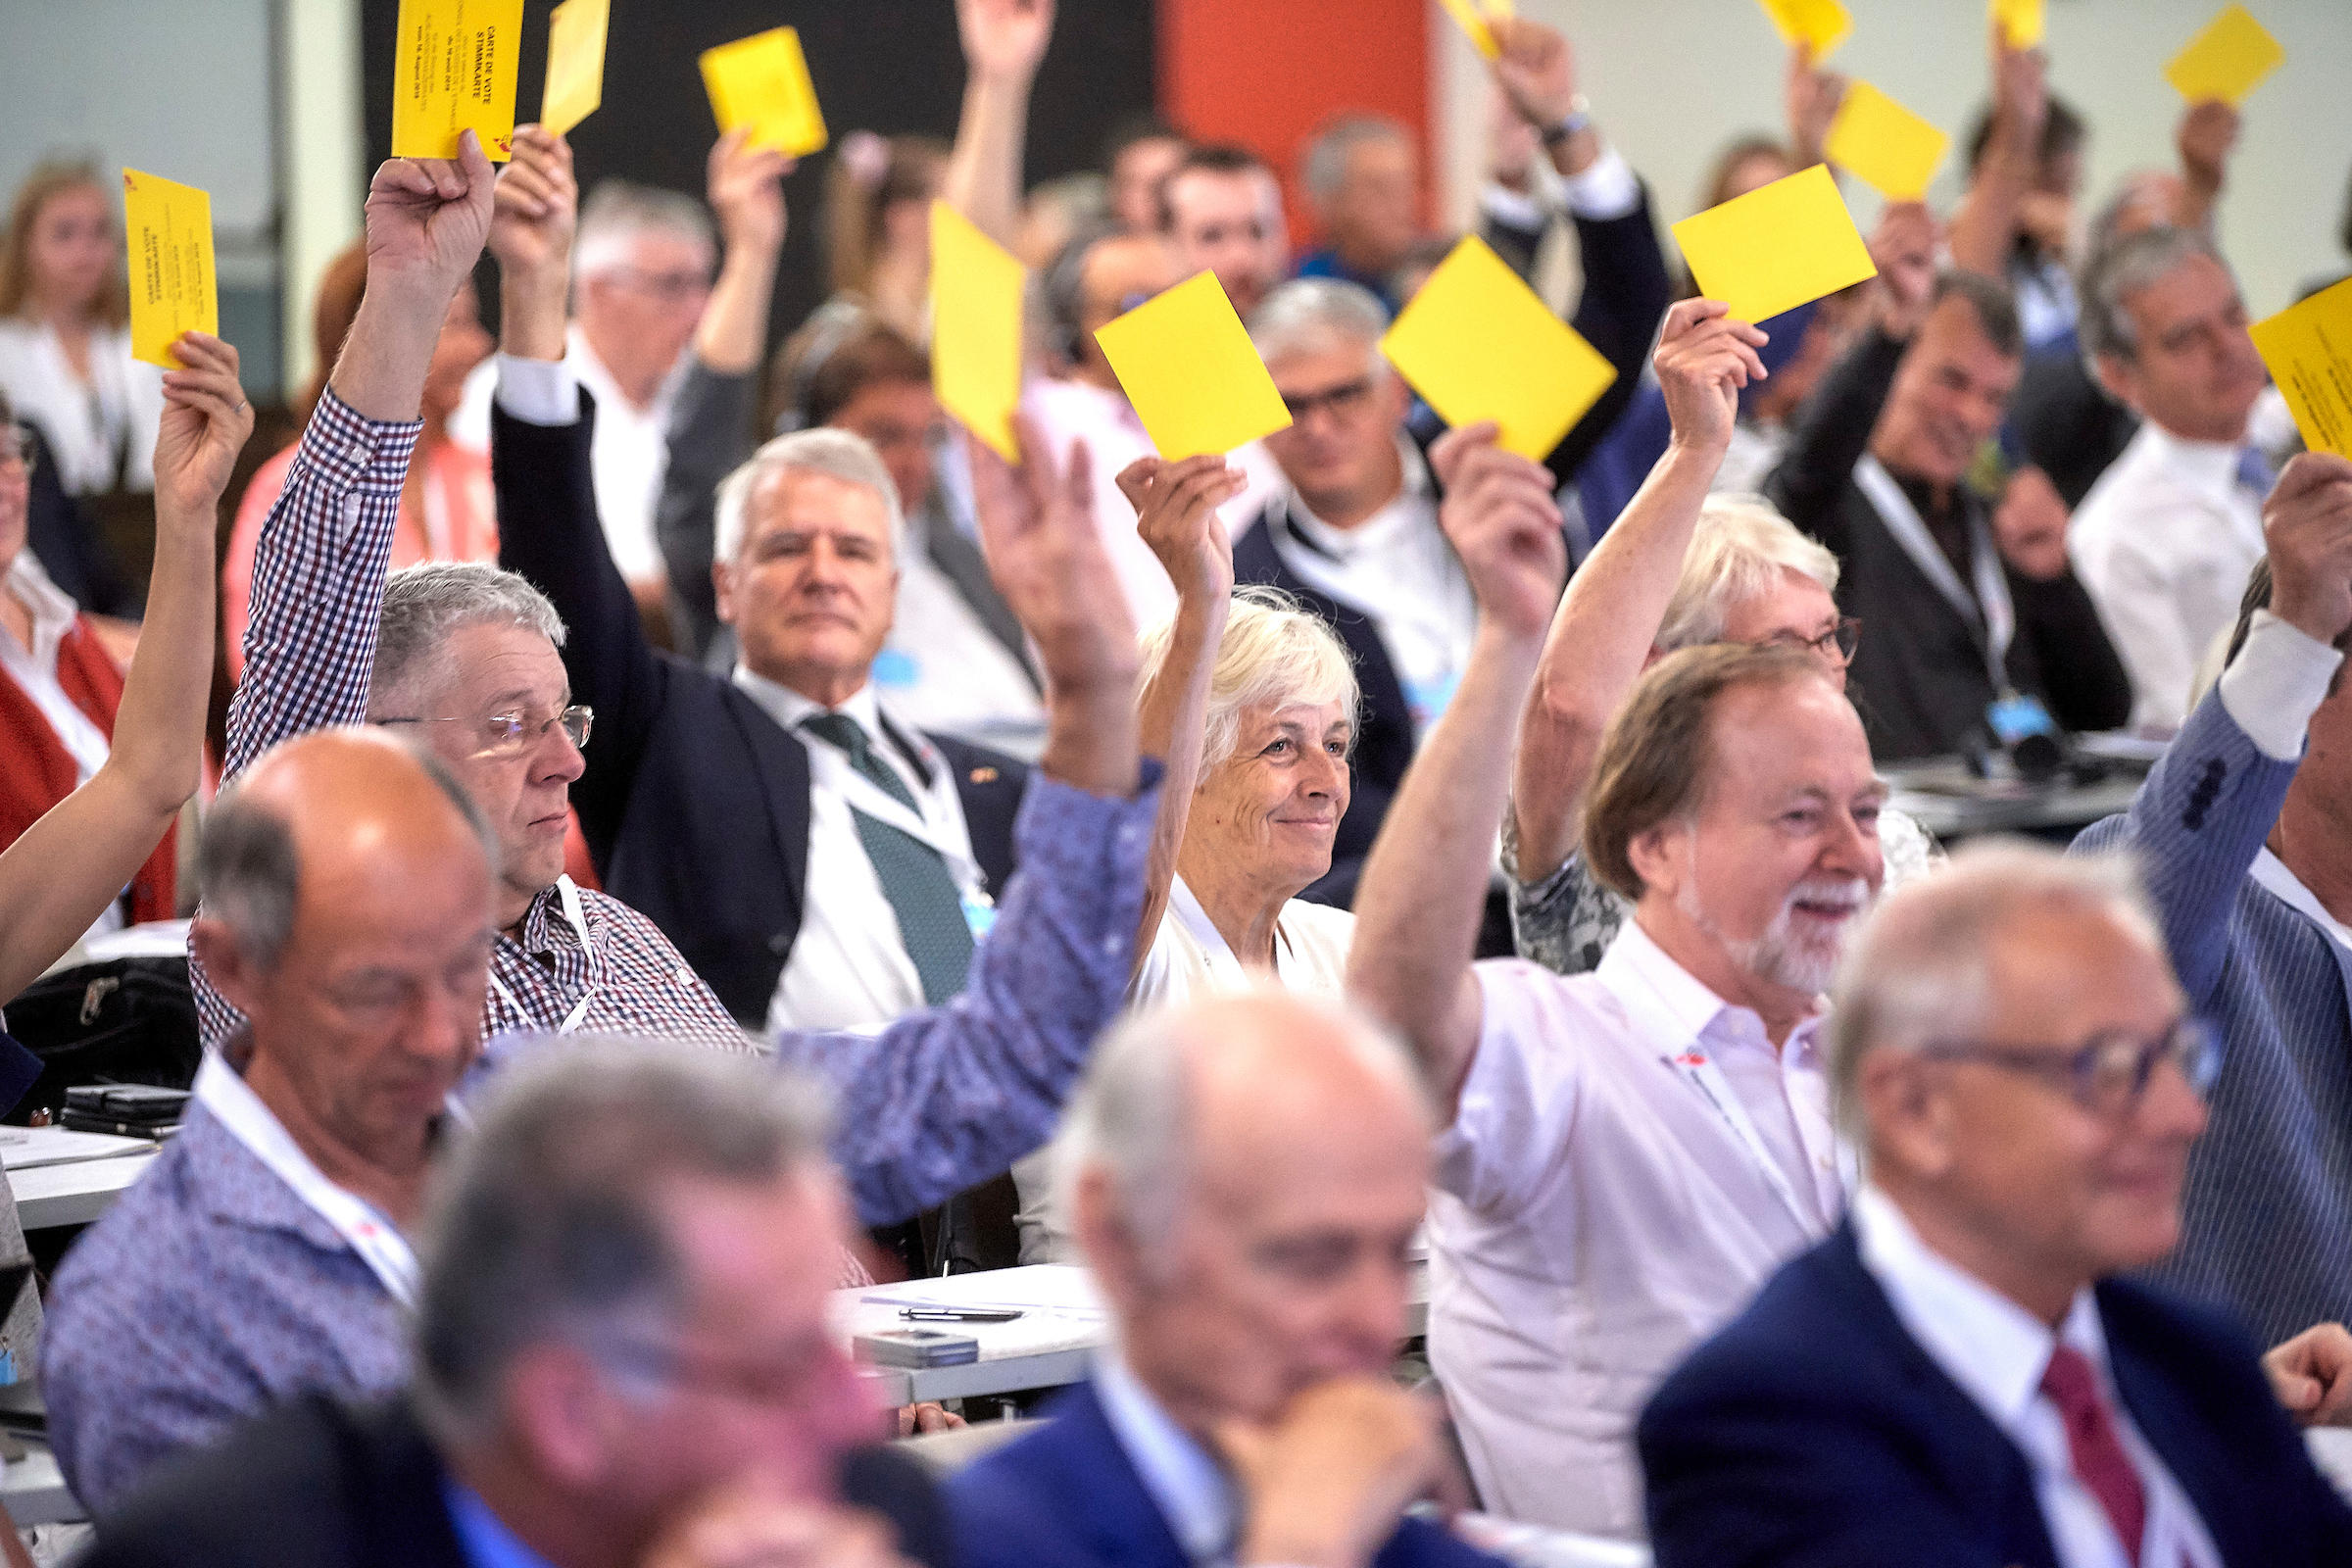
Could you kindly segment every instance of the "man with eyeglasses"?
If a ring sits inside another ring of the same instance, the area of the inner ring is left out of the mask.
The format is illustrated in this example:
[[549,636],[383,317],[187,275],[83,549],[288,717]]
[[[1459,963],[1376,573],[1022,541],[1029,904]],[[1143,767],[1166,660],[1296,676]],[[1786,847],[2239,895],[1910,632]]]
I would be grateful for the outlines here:
[[1836,1235],[1781,1269],[1750,1306],[1666,1381],[1641,1421],[1648,1514],[1658,1568],[1796,1562],[2320,1568],[2352,1560],[2352,1513],[2312,1462],[2281,1399],[2306,1420],[2340,1417],[2352,1395],[2352,1341],[2333,1323],[2309,1331],[2263,1360],[2232,1318],[2121,1277],[2160,1260],[2180,1238],[2182,1184],[2216,1068],[2215,1044],[2168,965],[2155,915],[2121,860],[2074,858],[2022,843],[1967,847],[1945,871],[1891,897],[1853,944],[1833,996],[1829,1045],[1841,1121],[1867,1150],[1869,1177]]

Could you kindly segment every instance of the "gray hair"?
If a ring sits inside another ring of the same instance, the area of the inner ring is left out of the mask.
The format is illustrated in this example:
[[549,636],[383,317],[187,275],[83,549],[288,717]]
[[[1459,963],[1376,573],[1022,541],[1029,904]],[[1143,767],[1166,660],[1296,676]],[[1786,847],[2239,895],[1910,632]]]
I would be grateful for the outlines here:
[[1069,1102],[1054,1150],[1056,1200],[1061,1212],[1075,1219],[1077,1186],[1091,1168],[1105,1172],[1124,1224],[1152,1255],[1165,1258],[1190,1192],[1195,1141],[1192,1059],[1197,1050],[1215,1049],[1227,1036],[1206,1034],[1197,1019],[1201,1006],[1227,1006],[1255,1000],[1319,1015],[1355,1062],[1404,1095],[1426,1119],[1433,1119],[1433,1101],[1412,1055],[1396,1036],[1351,1007],[1268,986],[1193,1004],[1130,1013],[1103,1036]]
[[1955,851],[1945,868],[1892,892],[1866,920],[1845,949],[1832,989],[1827,1037],[1835,1108],[1840,1128],[1859,1145],[1865,1136],[1859,1087],[1863,1061],[1876,1051],[1912,1052],[1982,1030],[1991,1010],[1992,969],[1999,938],[2030,910],[2054,907],[2104,914],[2125,924],[2160,953],[2165,950],[2153,911],[2132,861],[2122,855],[2071,856],[2026,840],[1994,838],[1974,841]]
[[[1242,712],[1251,707],[1335,702],[1341,705],[1352,731],[1359,715],[1360,690],[1348,651],[1327,622],[1281,589],[1256,584],[1238,590],[1215,654],[1208,691],[1200,768],[1203,779],[1237,750]],[[1148,688],[1167,660],[1174,630],[1172,621],[1159,624],[1143,638],[1141,684]]]
[[1269,364],[1288,354],[1328,346],[1334,338],[1362,344],[1377,377],[1394,373],[1377,346],[1390,324],[1389,313],[1378,297],[1359,285],[1337,279],[1308,278],[1292,280],[1273,289],[1250,317],[1249,326],[1251,342],[1261,360]]
[[813,472],[874,491],[885,506],[890,550],[897,552],[906,522],[896,486],[875,449],[861,435],[828,426],[791,432],[768,440],[718,484],[715,505],[715,560],[734,564],[748,534],[748,506],[752,493],[769,474],[789,469]]
[[610,177],[597,184],[581,207],[573,252],[573,276],[582,280],[628,266],[629,244],[642,233],[668,234],[694,242],[710,253],[716,248],[712,223],[702,203],[685,194]]
[[615,1345],[668,1328],[685,1306],[686,1267],[661,1210],[661,1194],[680,1178],[757,1187],[825,1162],[828,1114],[814,1084],[759,1058],[680,1049],[674,1042],[609,1036],[549,1042],[500,1080],[436,1179],[420,1247],[422,1277],[415,1331],[419,1406],[444,1441],[477,1440],[495,1426],[504,1374],[526,1348],[553,1341],[571,1343],[603,1358]]
[[1764,497],[1751,495],[1710,496],[1704,504],[1653,645],[1660,654],[1722,640],[1734,607],[1771,591],[1784,570],[1794,570],[1834,593],[1839,578],[1839,563],[1833,552],[1797,530]]
[[[204,912],[224,926],[243,958],[265,973],[274,970],[292,934],[300,886],[300,859],[290,825],[276,808],[248,799],[247,780],[279,748],[273,748],[221,788],[205,817],[195,866]],[[502,857],[497,837],[487,816],[452,770],[428,750],[406,736],[392,736],[458,812],[481,849],[494,880],[499,875]]]
[[371,705],[393,694],[415,691],[428,669],[436,686],[446,673],[435,666],[446,660],[449,641],[457,632],[478,624],[506,625],[539,633],[558,649],[565,642],[565,627],[548,599],[520,575],[485,563],[427,562],[393,571],[386,578],[369,691]]
[[1300,184],[1310,199],[1319,205],[1328,203],[1344,184],[1349,156],[1357,146],[1383,140],[1411,141],[1411,133],[1401,122],[1385,116],[1355,112],[1335,118],[1306,145],[1300,167]]
[[2080,335],[2083,354],[2094,369],[2099,358],[2110,357],[2127,362],[2134,360],[2139,348],[2137,326],[2127,305],[2132,296],[2156,283],[2187,262],[2203,256],[2229,271],[2210,234],[2196,228],[2157,227],[2119,237],[2093,256],[2083,277],[2080,309]]

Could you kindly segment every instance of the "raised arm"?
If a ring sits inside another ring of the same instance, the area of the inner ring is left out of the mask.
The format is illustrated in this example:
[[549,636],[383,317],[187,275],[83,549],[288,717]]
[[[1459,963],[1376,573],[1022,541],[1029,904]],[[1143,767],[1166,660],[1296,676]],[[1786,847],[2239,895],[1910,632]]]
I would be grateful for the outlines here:
[[1674,437],[1642,488],[1574,577],[1554,618],[1526,707],[1511,781],[1520,877],[1531,884],[1547,876],[1572,855],[1582,830],[1582,808],[1600,735],[1647,661],[1688,552],[1699,512],[1732,437],[1740,387],[1767,373],[1757,352],[1766,339],[1761,329],[1730,318],[1725,305],[1704,299],[1680,302],[1668,312],[1654,365],[1673,423]]
[[2038,50],[2012,50],[1997,20],[1990,27],[1994,102],[1990,135],[1951,224],[1950,249],[1953,266],[1992,277],[2004,277],[2018,231],[2022,207],[2038,172],[2041,134],[2047,112],[2045,62]]
[[1013,245],[1021,207],[1028,107],[1035,74],[1052,36],[1055,0],[956,0],[958,30],[968,71],[957,133],[945,177],[943,199],[1002,245]]
[[1790,138],[1789,149],[1793,168],[1802,170],[1825,161],[1826,138],[1848,85],[1846,76],[1821,68],[1808,41],[1800,40],[1792,44],[1784,80],[1784,101]]
[[13,997],[71,947],[136,874],[200,783],[205,719],[213,662],[215,543],[219,501],[255,417],[238,384],[238,353],[210,334],[189,332],[173,346],[180,368],[164,374],[165,405],[155,450],[157,529],[153,572],[144,626],[121,698],[108,758],[91,777],[0,852],[0,1002]]
[[2238,110],[2220,100],[2192,104],[2183,114],[2175,138],[2181,165],[2181,187],[2171,220],[2176,227],[2209,228],[2226,180],[2229,160],[2234,149],[2241,124]]
[[1165,768],[1137,940],[1138,959],[1148,951],[1169,896],[1194,791],[1198,788],[1209,687],[1233,593],[1232,545],[1216,508],[1240,492],[1247,478],[1216,456],[1167,463],[1155,457],[1140,458],[1118,475],[1118,485],[1138,513],[1138,530],[1177,586],[1178,604],[1165,655],[1145,684],[1139,698],[1139,744],[1144,755],[1162,759]]
[[1549,474],[1538,465],[1494,446],[1494,425],[1485,422],[1448,433],[1432,452],[1445,492],[1440,520],[1469,575],[1479,617],[1470,662],[1455,694],[1404,776],[1366,865],[1355,902],[1356,925],[1348,962],[1348,993],[1402,1034],[1414,1051],[1448,1122],[1477,1047],[1484,1005],[1471,964],[1504,799],[1514,734],[1565,570],[1565,550]]

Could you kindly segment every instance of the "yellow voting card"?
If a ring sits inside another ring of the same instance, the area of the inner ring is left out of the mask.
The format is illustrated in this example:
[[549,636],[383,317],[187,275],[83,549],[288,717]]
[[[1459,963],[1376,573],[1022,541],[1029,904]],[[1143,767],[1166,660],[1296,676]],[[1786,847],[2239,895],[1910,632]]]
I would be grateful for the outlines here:
[[190,330],[219,334],[218,294],[209,193],[203,190],[126,168],[123,182],[132,348],[135,359],[168,368],[179,367],[169,350],[182,332]]
[[1990,0],[1990,17],[2001,28],[2005,43],[2011,50],[2028,50],[2039,46],[2045,34],[2046,24],[2044,0]]
[[2250,327],[2254,343],[2284,397],[2307,446],[2352,459],[2352,279],[2336,284]]
[[1759,0],[1763,8],[1788,43],[1807,42],[1811,45],[1815,62],[1821,61],[1838,48],[1852,31],[1852,17],[1840,0]]
[[1018,261],[945,201],[933,201],[930,221],[930,295],[933,318],[932,361],[935,389],[944,408],[1008,462],[1019,462],[1011,420],[1020,396],[1022,358],[1022,301],[1027,271]]
[[1095,336],[1160,457],[1170,460],[1229,452],[1292,423],[1289,412],[1215,275],[1205,270],[1100,328]]
[[1941,130],[1870,83],[1857,79],[1850,82],[1827,134],[1824,149],[1829,160],[1871,185],[1890,202],[1916,201],[1924,195],[1947,150],[1948,136]]
[[2166,78],[2189,103],[2218,100],[2234,105],[2284,60],[2284,49],[2242,5],[2232,5],[2216,17],[2166,68]]
[[1817,165],[1677,222],[1672,229],[1703,296],[1725,302],[1736,318],[1757,323],[1800,305],[1876,275],[1875,266],[1826,165]]
[[1515,16],[1515,8],[1511,0],[1484,0],[1484,11],[1491,20],[1513,20]]
[[1380,344],[1387,358],[1442,417],[1455,427],[1493,418],[1499,426],[1499,445],[1541,463],[1616,377],[1615,368],[1575,330],[1561,321],[1486,243],[1472,235],[1458,243],[1401,313]]
[[551,132],[563,136],[600,108],[611,0],[565,0],[551,13],[548,62],[540,123]]
[[1499,48],[1486,18],[1470,0],[1443,0],[1444,7],[1469,37],[1482,56],[1491,61],[1499,57]]
[[395,59],[392,155],[399,158],[457,158],[461,132],[473,128],[492,162],[510,159],[514,122],[522,0],[400,0]]
[[753,145],[774,148],[795,159],[825,148],[829,137],[796,28],[785,25],[706,51],[699,60],[717,122],[723,133],[748,124],[754,127]]

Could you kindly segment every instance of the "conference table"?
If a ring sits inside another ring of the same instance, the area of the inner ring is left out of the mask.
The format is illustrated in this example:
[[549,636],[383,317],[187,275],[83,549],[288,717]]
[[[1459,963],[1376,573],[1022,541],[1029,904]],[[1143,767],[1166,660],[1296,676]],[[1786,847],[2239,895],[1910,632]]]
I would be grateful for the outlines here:
[[2145,774],[2151,747],[2129,737],[2078,737],[2077,745],[2108,769],[2103,776],[2033,782],[1998,770],[1984,776],[1956,758],[1888,764],[1880,770],[1890,787],[1889,804],[1917,819],[1938,842],[1948,847],[1970,838],[1992,834],[2021,834],[2066,842],[2089,824],[2128,808]]
[[21,1226],[27,1232],[93,1222],[153,1163],[160,1147],[150,1140],[73,1131],[59,1127],[33,1128],[0,1126],[0,1157],[17,1203]]

